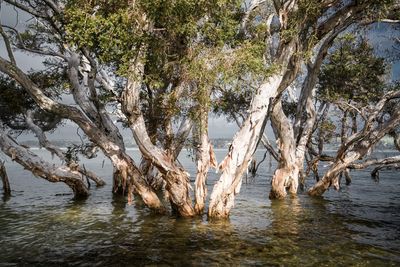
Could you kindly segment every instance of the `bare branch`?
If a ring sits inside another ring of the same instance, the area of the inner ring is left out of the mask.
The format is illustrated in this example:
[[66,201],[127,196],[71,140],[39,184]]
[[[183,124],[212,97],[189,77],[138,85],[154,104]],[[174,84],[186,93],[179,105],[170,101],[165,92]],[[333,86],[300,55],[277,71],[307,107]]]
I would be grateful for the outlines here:
[[16,44],[14,44],[16,48],[23,50],[25,52],[41,55],[46,56],[51,56],[58,57],[66,61],[68,61],[68,58],[64,55],[61,53],[51,50],[40,50],[29,48],[25,46],[20,34],[18,30],[13,27],[6,25],[1,25],[1,26],[10,30],[14,32],[19,42]]
[[54,1],[48,0],[44,0],[42,1],[46,3],[45,4],[51,8],[56,14],[61,14],[62,10],[61,9]]
[[41,146],[46,148],[47,150],[53,154],[56,154],[61,160],[65,161],[65,156],[63,151],[56,146],[53,145],[49,142],[41,128],[33,122],[33,115],[31,110],[28,110],[25,115],[25,120],[27,125],[34,133],[38,139]]
[[47,16],[38,12],[33,8],[22,4],[17,1],[11,0],[3,0],[6,2],[11,5],[28,13],[35,17],[40,18],[46,18]]
[[354,163],[349,165],[348,168],[353,169],[363,169],[373,165],[389,165],[393,164],[400,163],[400,155],[396,156],[395,156],[382,159],[372,159],[359,163]]
[[0,33],[3,38],[4,42],[5,43],[8,55],[9,58],[11,63],[14,65],[16,65],[16,63],[13,51],[12,50],[11,44],[9,38],[6,33],[5,33],[2,25],[0,23]]

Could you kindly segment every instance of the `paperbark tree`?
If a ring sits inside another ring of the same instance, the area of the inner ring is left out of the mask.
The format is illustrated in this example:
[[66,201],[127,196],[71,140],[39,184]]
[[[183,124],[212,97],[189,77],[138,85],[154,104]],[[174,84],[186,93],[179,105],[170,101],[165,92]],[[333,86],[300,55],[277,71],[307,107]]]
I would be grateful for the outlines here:
[[[331,43],[340,32],[366,16],[380,16],[392,2],[387,0],[379,4],[374,1],[308,1],[302,0],[272,1],[252,1],[247,9],[240,0],[214,0],[210,1],[178,0],[167,4],[163,1],[116,1],[109,3],[98,1],[26,1],[4,0],[9,4],[29,14],[38,23],[30,25],[23,33],[10,25],[2,25],[0,33],[6,45],[8,59],[0,58],[0,71],[20,85],[41,109],[73,122],[96,144],[111,161],[114,169],[114,190],[127,191],[130,200],[133,191],[141,196],[148,207],[163,212],[164,206],[149,183],[148,177],[154,166],[162,177],[172,210],[183,216],[192,216],[204,209],[205,188],[204,183],[209,165],[213,163],[211,149],[207,135],[208,103],[213,96],[214,88],[222,86],[229,90],[245,84],[256,84],[257,88],[251,92],[249,105],[240,128],[233,139],[228,154],[219,166],[220,178],[213,188],[208,213],[210,217],[228,217],[236,195],[240,190],[243,175],[262,137],[266,123],[270,117],[277,136],[279,153],[270,151],[280,160],[272,181],[271,198],[285,197],[287,185],[292,193],[297,192],[298,173],[302,173],[306,147],[315,127],[315,113],[312,100],[318,71]],[[19,67],[14,55],[15,48],[30,54],[44,55],[47,61],[46,65],[62,78],[62,92],[72,95],[74,105],[65,104],[57,98],[61,93],[49,95],[46,90],[49,86],[35,79]],[[199,146],[197,152],[197,178],[195,184],[195,206],[190,197],[190,183],[187,173],[176,159],[191,128],[185,127],[174,133],[173,121],[191,119]],[[287,89],[300,75],[302,63],[307,63],[308,68],[294,124],[288,118],[281,106],[282,97]],[[126,152],[124,142],[111,111],[115,111],[125,127],[129,127],[143,157],[140,169]],[[198,116],[187,116],[182,110],[188,111]],[[318,56],[311,61],[313,51]],[[206,88],[206,94],[197,94]]]
[[[345,4],[340,1],[324,1],[320,2],[296,1],[274,1],[275,10],[280,23],[277,35],[280,39],[277,49],[272,53],[271,62],[279,66],[279,70],[262,84],[254,95],[249,108],[248,116],[235,136],[228,154],[219,166],[222,173],[219,182],[215,185],[210,202],[209,216],[216,217],[227,217],[234,202],[234,197],[240,190],[242,175],[256,148],[263,130],[270,105],[274,106],[279,101],[279,97],[293,81],[297,76],[300,65],[308,53],[318,46],[321,41],[337,30],[358,20],[365,10],[378,8],[373,2],[365,1],[361,3],[353,1]],[[297,171],[295,167],[291,172],[278,169],[275,173],[272,183],[273,187],[270,197],[281,197],[285,195],[283,187],[288,185],[287,181],[292,180],[292,193],[297,190]],[[292,153],[286,153],[286,147],[292,147],[294,137],[289,134],[284,134],[290,139],[279,140],[279,145],[284,143],[285,147],[281,147],[283,152],[279,160],[284,162],[282,157],[287,156],[286,161],[296,163]],[[280,124],[285,122],[281,112],[281,116],[275,121]],[[290,128],[278,126],[277,129],[286,130]],[[273,28],[268,24],[268,29]],[[286,164],[281,164],[284,169]],[[283,133],[277,136],[283,137]],[[277,194],[274,192],[282,192]]]
[[[319,97],[337,107],[340,111],[339,116],[342,116],[339,129],[340,145],[334,157],[324,157],[333,164],[321,179],[309,191],[309,195],[321,195],[330,185],[338,189],[341,175],[345,175],[347,185],[352,181],[348,169],[367,167],[374,162],[378,163],[391,162],[395,164],[391,159],[374,161],[368,160],[364,163],[353,163],[369,155],[375,144],[384,136],[394,132],[398,125],[396,109],[398,105],[398,86],[389,86],[385,84],[381,78],[385,71],[385,65],[382,59],[373,55],[371,47],[363,40],[356,42],[353,36],[347,35],[339,41],[340,45],[330,57],[328,63],[323,67],[320,79]],[[322,154],[322,149],[318,149],[317,158]],[[348,116],[352,121],[352,126],[348,125]],[[358,50],[357,55],[363,55],[354,57],[354,52]],[[325,113],[322,120],[326,119]]]
[[[17,66],[11,49],[7,50],[10,61],[0,58],[0,71],[16,81],[30,96],[40,108],[48,112],[73,121],[82,129],[92,142],[96,143],[109,158],[120,175],[123,187],[128,187],[128,191],[132,192],[133,187],[149,207],[159,211],[165,210],[157,196],[142,178],[138,169],[131,158],[126,154],[122,139],[118,129],[99,100],[98,93],[95,87],[95,80],[99,80],[108,89],[105,77],[102,72],[97,72],[95,61],[83,48],[80,55],[68,47],[62,39],[58,39],[58,33],[62,31],[60,19],[55,13],[61,15],[61,10],[53,10],[48,13],[48,3],[43,3],[37,10],[32,10],[29,6],[11,1],[10,3],[38,18],[48,27],[48,31],[43,32],[44,36],[54,37],[43,43],[38,47],[25,48],[25,51],[36,54],[41,54],[54,57],[57,61],[53,64],[57,67],[67,63],[67,80],[70,84],[73,97],[79,108],[63,104],[54,100],[52,96],[47,96],[42,88]],[[21,34],[14,29],[12,29],[17,35],[15,47],[24,49],[26,41],[22,40]],[[10,37],[3,35],[4,41],[10,44]],[[39,35],[31,36],[27,38],[45,38]],[[89,94],[91,101],[87,100]],[[90,66],[84,62],[89,62]]]
[[[399,125],[400,121],[400,111],[398,103],[395,110],[388,119],[384,120],[381,119],[383,110],[391,101],[400,97],[400,91],[387,93],[376,105],[368,108],[373,111],[366,119],[365,124],[362,130],[350,136],[340,147],[332,165],[320,181],[319,181],[307,191],[311,195],[322,195],[330,186],[334,186],[337,190],[339,187],[339,174],[344,171],[347,167],[355,161],[362,158],[369,153],[374,145],[383,137]],[[374,123],[376,120],[378,123]]]

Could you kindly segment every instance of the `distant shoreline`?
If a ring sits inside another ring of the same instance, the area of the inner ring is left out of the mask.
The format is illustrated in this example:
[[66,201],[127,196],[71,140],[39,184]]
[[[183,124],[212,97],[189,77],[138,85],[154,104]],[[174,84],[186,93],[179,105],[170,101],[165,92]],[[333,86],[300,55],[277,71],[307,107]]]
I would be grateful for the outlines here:
[[[378,150],[374,150],[374,152],[385,153],[394,153],[396,152],[400,153],[399,151],[395,149],[390,149],[380,150],[376,149]],[[139,151],[139,148],[137,147],[127,147],[126,150],[129,151]],[[35,147],[29,147],[30,150],[46,150],[45,148]],[[227,148],[214,148],[214,151],[226,151],[229,149]],[[327,153],[336,152],[336,150],[330,149],[329,150],[325,150],[324,153]],[[264,152],[268,150],[264,149],[257,149],[257,151],[261,151]],[[67,150],[67,147],[60,147],[61,150]]]

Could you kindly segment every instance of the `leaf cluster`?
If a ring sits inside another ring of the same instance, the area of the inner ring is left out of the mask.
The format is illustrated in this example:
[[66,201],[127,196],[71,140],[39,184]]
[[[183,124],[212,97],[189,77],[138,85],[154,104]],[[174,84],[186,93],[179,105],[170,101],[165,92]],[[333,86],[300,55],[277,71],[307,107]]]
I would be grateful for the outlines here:
[[386,72],[386,65],[383,58],[376,57],[372,48],[365,39],[356,39],[353,35],[347,34],[339,39],[336,43],[334,50],[328,57],[326,63],[322,66],[319,78],[319,84],[317,93],[319,98],[328,101],[334,101],[338,100],[353,101],[362,104],[378,101],[385,89],[385,85],[383,78]]
[[[12,129],[24,131],[28,129],[25,122],[25,115],[28,110],[34,111],[33,118],[34,123],[40,127],[44,131],[48,131],[52,130],[61,122],[61,118],[51,113],[46,112],[40,109],[28,93],[13,80],[7,77],[1,76],[0,79],[0,120],[5,124]],[[31,79],[39,85],[48,86],[47,88],[54,84],[52,79],[58,79],[55,77],[44,77],[42,72],[34,72],[29,75]],[[49,91],[44,93],[48,95],[49,97],[55,92]]]

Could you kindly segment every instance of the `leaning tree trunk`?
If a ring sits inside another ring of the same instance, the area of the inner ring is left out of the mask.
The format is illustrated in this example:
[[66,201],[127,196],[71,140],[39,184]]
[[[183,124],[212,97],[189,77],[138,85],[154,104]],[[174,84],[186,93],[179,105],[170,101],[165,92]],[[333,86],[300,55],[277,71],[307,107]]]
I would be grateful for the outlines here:
[[104,186],[105,184],[104,180],[98,176],[98,175],[91,171],[86,169],[84,166],[80,166],[77,162],[68,162],[63,151],[58,147],[52,144],[47,138],[44,132],[39,126],[34,123],[33,118],[32,111],[26,111],[26,116],[25,121],[27,125],[34,133],[39,140],[39,144],[47,150],[53,155],[54,153],[60,160],[64,161],[68,168],[72,171],[76,171],[88,178],[96,183],[96,186]]
[[[305,178],[304,173],[304,169],[305,153],[315,126],[316,120],[316,114],[313,99],[315,99],[316,85],[321,66],[327,54],[330,47],[332,46],[333,42],[337,36],[351,25],[351,21],[347,21],[335,29],[325,38],[318,50],[318,52],[313,63],[310,61],[307,65],[307,75],[303,83],[302,89],[297,107],[294,125],[294,135],[297,143],[296,146],[296,164],[299,171],[299,175],[303,185]],[[306,115],[304,117],[304,110]],[[323,105],[319,108],[321,109]]]
[[184,217],[194,216],[195,212],[192,206],[192,201],[189,194],[190,187],[189,174],[175,163],[175,159],[154,145],[152,143],[148,135],[144,119],[140,109],[139,96],[140,84],[131,79],[128,79],[126,87],[122,95],[122,110],[126,116],[134,137],[135,141],[144,157],[151,161],[157,168],[165,179],[168,195],[173,211]]
[[4,132],[0,132],[0,146],[1,150],[13,160],[17,162],[21,165],[26,169],[30,171],[35,175],[43,178],[51,182],[62,182],[69,186],[74,193],[75,197],[86,197],[89,195],[89,191],[82,178],[79,173],[70,171],[69,169],[64,166],[58,167],[53,164],[44,161],[38,156],[27,149],[23,147],[18,144]]
[[222,172],[220,178],[214,186],[210,199],[209,211],[208,212],[209,217],[225,218],[229,216],[229,213],[234,204],[234,196],[239,193],[242,182],[242,175],[246,169],[253,155],[256,150],[257,146],[265,127],[267,114],[269,109],[269,103],[278,93],[278,89],[284,75],[277,74],[270,77],[267,82],[262,85],[258,90],[251,104],[249,115],[243,123],[241,128],[235,135],[227,155],[219,165],[218,169]]
[[280,153],[277,170],[274,173],[271,183],[271,190],[269,196],[270,199],[281,199],[285,197],[287,193],[285,188],[289,188],[290,193],[297,194],[299,169],[296,163],[296,145],[292,126],[282,109],[281,100],[274,107],[272,112],[271,121],[277,139],[276,143]]
[[63,118],[67,118],[73,121],[82,129],[92,142],[96,143],[102,150],[105,155],[110,159],[113,165],[123,176],[125,180],[130,179],[129,186],[134,186],[135,192],[139,194],[147,206],[152,209],[158,211],[165,211],[164,207],[156,194],[148,184],[144,181],[142,176],[131,157],[127,155],[123,146],[116,142],[100,129],[90,120],[84,115],[80,109],[57,102],[46,96],[40,88],[20,69],[16,65],[9,62],[0,57],[0,71],[8,75],[14,79],[27,91],[34,100],[42,109],[56,114]]
[[313,187],[309,189],[308,194],[312,196],[320,196],[332,185],[335,189],[339,189],[338,176],[352,163],[357,160],[361,157],[362,153],[355,151],[350,151],[344,159],[340,159],[335,161],[334,163],[325,174],[322,179],[319,180]]
[[348,138],[346,138],[348,141],[342,145],[338,151],[338,154],[335,161],[320,181],[317,182],[313,187],[309,189],[308,194],[312,196],[321,196],[332,184],[337,190],[339,187],[339,175],[355,161],[362,158],[371,151],[372,147],[387,134],[400,124],[400,106],[396,105],[394,108],[395,110],[390,119],[386,122],[382,124],[378,124],[374,129],[371,129],[374,122],[384,108],[387,102],[394,97],[400,97],[400,91],[388,93],[375,105],[375,110],[369,117],[360,133],[355,134]]
[[[192,120],[188,117],[184,117],[177,132],[175,134],[174,138],[169,142],[168,146],[164,146],[164,149],[167,155],[173,159],[176,162],[179,155],[184,147],[186,141],[191,131],[193,124]],[[149,184],[155,191],[159,191],[161,189],[165,187],[165,178],[163,178],[161,173],[157,169],[151,161],[143,157],[140,165],[140,169]]]
[[165,213],[165,208],[155,192],[147,183],[139,169],[131,157],[125,153],[116,153],[110,156],[111,161],[115,169],[114,174],[119,176],[120,182],[120,187],[123,193],[128,192],[128,202],[131,202],[133,193],[138,194],[142,199],[146,206],[155,211],[159,213]]

